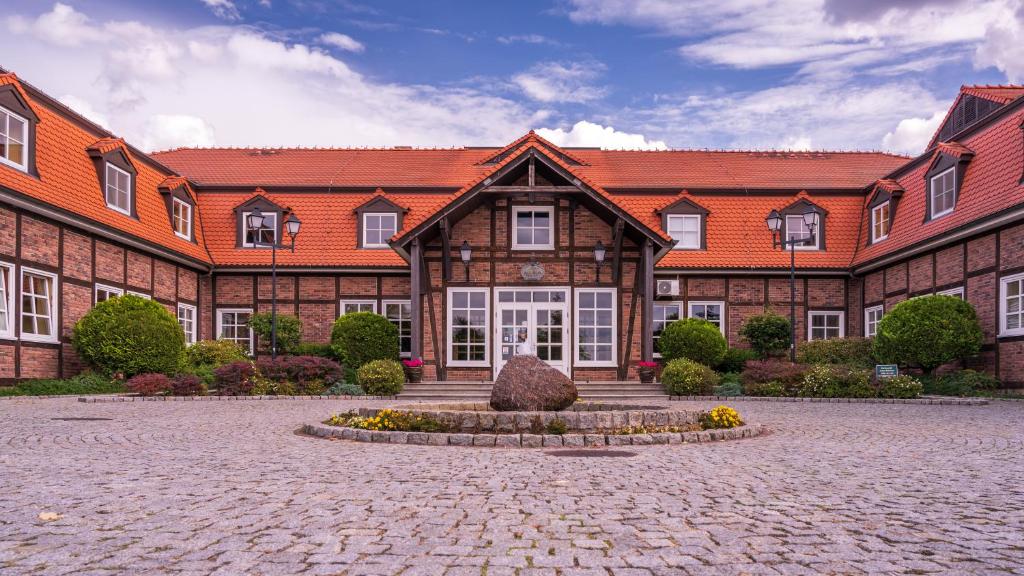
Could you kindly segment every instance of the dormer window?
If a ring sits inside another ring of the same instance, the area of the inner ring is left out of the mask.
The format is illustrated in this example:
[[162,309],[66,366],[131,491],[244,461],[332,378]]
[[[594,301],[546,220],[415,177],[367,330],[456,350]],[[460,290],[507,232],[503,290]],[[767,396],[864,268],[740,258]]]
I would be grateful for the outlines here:
[[890,204],[887,200],[871,209],[871,219],[872,241],[873,243],[886,239],[889,233],[890,223]]
[[24,118],[0,106],[0,163],[6,164],[23,171],[28,171],[28,156],[29,122]]
[[[818,214],[814,214],[812,221],[814,228],[813,234],[803,215],[787,215],[785,220],[786,224],[786,235],[787,243],[796,241],[794,247],[797,250],[819,250],[821,242],[820,225],[820,218]],[[800,243],[807,240],[812,238],[813,242],[807,243]]]
[[387,248],[389,239],[397,232],[398,220],[397,214],[393,213],[364,213],[362,216],[362,248]]
[[107,206],[113,209],[131,216],[131,174],[109,163],[106,165],[105,190],[105,194]]
[[550,250],[554,248],[553,235],[553,207],[513,207],[513,229],[512,248],[518,250]]
[[241,246],[250,248],[257,247],[255,243],[264,244],[275,244],[277,240],[276,236],[278,216],[277,212],[262,212],[262,223],[258,229],[251,229],[248,227],[249,217],[253,212],[242,212],[242,219],[244,234],[244,239]]
[[956,167],[951,167],[935,176],[931,177],[930,184],[930,218],[933,219],[944,215],[950,213],[954,210],[956,201]]
[[676,241],[674,249],[701,249],[701,224],[702,216],[698,214],[684,215],[671,214],[666,216],[667,220],[667,231],[670,237]]
[[191,240],[192,228],[192,206],[189,204],[177,198],[172,198],[172,223],[175,234],[180,237],[186,240]]

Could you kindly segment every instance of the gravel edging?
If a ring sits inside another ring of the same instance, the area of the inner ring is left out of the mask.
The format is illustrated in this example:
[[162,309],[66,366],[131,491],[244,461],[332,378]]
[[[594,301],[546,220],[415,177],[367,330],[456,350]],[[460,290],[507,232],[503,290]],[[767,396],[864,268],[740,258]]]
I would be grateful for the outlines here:
[[989,398],[957,398],[949,397],[902,399],[880,398],[821,398],[799,397],[768,397],[746,396],[715,396],[670,396],[669,401],[749,401],[782,402],[838,403],[896,404],[948,405],[980,406],[989,404]]
[[390,444],[408,444],[412,445],[515,448],[591,447],[641,445],[699,443],[755,437],[768,432],[764,424],[752,424],[729,429],[716,429],[697,432],[636,434],[626,435],[604,434],[572,434],[558,435],[536,434],[494,434],[438,433],[391,431],[374,431],[321,424],[306,424],[302,429],[302,433],[322,438],[335,438],[360,442]]
[[299,400],[322,399],[349,399],[372,400],[394,400],[396,396],[375,396],[327,395],[278,395],[256,396],[224,396],[210,395],[208,396],[151,396],[147,397],[137,396],[97,396],[79,397],[77,401],[87,403],[151,402],[210,401],[244,401],[267,400]]

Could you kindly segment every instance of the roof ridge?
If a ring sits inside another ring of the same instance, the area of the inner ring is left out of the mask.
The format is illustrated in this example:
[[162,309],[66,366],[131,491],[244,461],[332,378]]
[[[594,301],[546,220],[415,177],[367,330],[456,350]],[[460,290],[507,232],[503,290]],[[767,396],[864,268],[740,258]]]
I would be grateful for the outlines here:
[[961,88],[977,88],[1002,89],[1024,89],[1024,84],[963,84]]
[[154,151],[149,153],[153,155],[181,151],[219,151],[230,150],[259,152],[264,151],[428,151],[451,150],[469,150],[464,146],[453,146],[449,147],[439,146],[413,146],[396,145],[392,146],[183,146]]

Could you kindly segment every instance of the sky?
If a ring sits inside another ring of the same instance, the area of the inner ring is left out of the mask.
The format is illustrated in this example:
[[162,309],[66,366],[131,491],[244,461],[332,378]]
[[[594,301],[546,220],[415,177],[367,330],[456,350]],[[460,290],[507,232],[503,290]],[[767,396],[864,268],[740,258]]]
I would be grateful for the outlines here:
[[0,21],[0,65],[146,151],[186,146],[503,146],[533,128],[559,145],[630,149],[692,148],[818,150],[882,150],[913,155],[922,152],[962,84],[1024,83],[1024,0],[521,0],[516,2],[364,0],[7,0]]

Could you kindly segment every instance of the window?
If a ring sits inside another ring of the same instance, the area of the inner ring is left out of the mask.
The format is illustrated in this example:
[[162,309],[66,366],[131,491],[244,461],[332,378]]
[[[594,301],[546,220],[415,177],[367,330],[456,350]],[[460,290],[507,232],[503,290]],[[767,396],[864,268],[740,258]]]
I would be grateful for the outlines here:
[[110,163],[106,163],[105,192],[106,202],[108,207],[131,216],[131,175],[127,172]]
[[[258,243],[263,244],[274,244],[277,240],[276,236],[277,226],[277,213],[273,212],[263,212],[263,222],[261,227],[256,233],[255,238]],[[242,212],[242,225],[245,233],[242,247],[256,247],[254,241],[254,231],[250,230],[248,224],[248,217],[251,212]]]
[[340,307],[341,315],[358,312],[368,312],[377,313],[376,301],[372,300],[342,300],[340,303]]
[[24,171],[28,170],[28,152],[27,147],[28,143],[29,125],[27,120],[5,109],[0,108],[0,163],[9,165]]
[[412,334],[411,311],[411,303],[408,301],[383,301],[384,316],[395,325],[399,332],[400,354],[403,357],[411,357],[411,338]]
[[866,308],[864,313],[865,331],[865,337],[874,337],[877,333],[879,323],[883,317],[884,309],[882,305],[875,306]]
[[21,275],[21,336],[23,340],[54,342],[58,341],[55,328],[56,308],[56,275],[23,267]]
[[512,245],[514,249],[554,249],[552,228],[553,222],[553,207],[538,208],[530,207],[514,207],[514,221]]
[[363,215],[363,248],[388,248],[388,240],[397,232],[397,215],[393,213],[367,213]]
[[252,355],[253,347],[251,330],[249,324],[249,320],[252,313],[252,309],[221,309],[217,311],[217,338],[234,342]]
[[1024,274],[1018,274],[1001,279],[1000,296],[1000,336],[1007,336],[1024,335]]
[[808,340],[825,340],[835,338],[841,338],[844,334],[843,321],[844,313],[837,311],[809,311],[808,334]]
[[711,302],[691,301],[688,305],[688,317],[703,319],[716,325],[723,334],[725,334],[724,315],[724,302]]
[[890,204],[888,201],[874,207],[871,212],[872,230],[872,242],[877,242],[885,239],[888,235],[890,223]]
[[937,295],[943,295],[956,297],[962,300],[964,299],[964,289],[961,285],[953,288],[941,291],[936,292]]
[[14,303],[14,291],[12,288],[12,284],[14,277],[14,266],[6,263],[0,263],[0,337],[13,338],[14,332],[12,318],[12,314],[15,308]]
[[678,320],[681,316],[682,305],[678,302],[666,303],[661,303],[655,302],[653,308],[653,319],[652,324],[655,355],[660,357],[659,342],[662,331],[671,323]]
[[196,310],[196,306],[180,303],[177,306],[177,318],[185,335],[186,343],[191,344],[196,342],[195,324]]
[[936,218],[946,214],[952,212],[955,206],[955,197],[956,193],[955,188],[956,182],[955,167],[948,169],[937,175],[931,178],[930,191],[930,218]]
[[127,294],[148,300],[152,299],[153,298],[149,295],[144,293],[128,290]]
[[668,230],[667,231],[671,238],[677,241],[675,249],[701,249],[701,215],[667,215]]
[[580,366],[614,366],[616,357],[615,333],[616,329],[615,306],[615,289],[576,289],[576,364]]
[[448,298],[449,354],[447,364],[457,366],[487,366],[489,358],[488,347],[488,335],[489,301],[487,289],[449,289]]
[[95,301],[97,304],[114,297],[122,296],[124,292],[121,288],[112,287],[107,285],[97,284],[95,288]]
[[[792,241],[800,241],[809,239],[813,236],[802,215],[786,215],[786,226],[787,242]],[[814,239],[813,243],[795,245],[795,250],[817,250],[820,246],[820,218],[816,213],[814,217],[815,228]]]
[[192,209],[191,205],[177,198],[172,198],[172,221],[175,234],[180,237],[187,240],[191,240],[192,222]]

